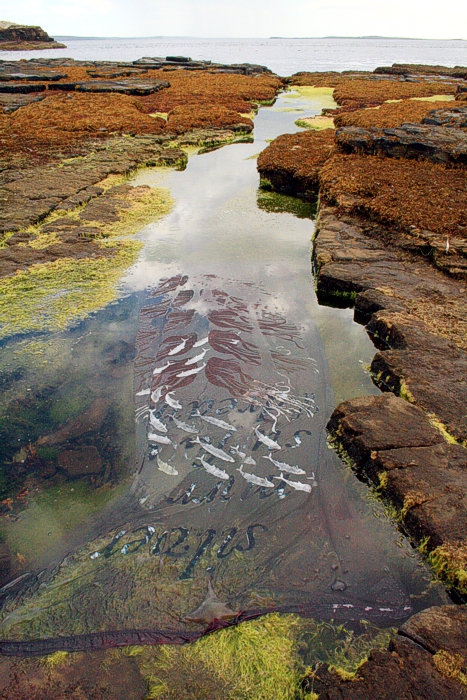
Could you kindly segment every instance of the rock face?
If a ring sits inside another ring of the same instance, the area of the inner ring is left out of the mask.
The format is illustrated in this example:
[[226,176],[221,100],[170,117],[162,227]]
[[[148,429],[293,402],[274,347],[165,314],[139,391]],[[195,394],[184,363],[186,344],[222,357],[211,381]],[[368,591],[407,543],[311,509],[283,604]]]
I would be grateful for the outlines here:
[[344,153],[364,153],[370,155],[376,155],[412,159],[425,158],[435,163],[452,164],[467,164],[467,133],[459,129],[442,126],[413,124],[405,124],[398,128],[390,129],[378,129],[372,128],[368,130],[358,127],[350,126],[339,129],[336,133],[336,142]]
[[0,22],[0,50],[17,50],[49,48],[66,48],[65,45],[55,42],[41,27],[37,26],[18,25],[18,24],[6,22]]
[[398,630],[397,634],[391,641],[387,650],[372,651],[368,660],[358,670],[354,679],[343,681],[335,671],[330,671],[321,665],[313,675],[304,680],[304,688],[319,694],[319,700],[367,700],[373,698],[380,700],[462,700],[467,698],[465,667],[467,656],[467,609],[453,606],[444,606],[426,610],[414,616]]

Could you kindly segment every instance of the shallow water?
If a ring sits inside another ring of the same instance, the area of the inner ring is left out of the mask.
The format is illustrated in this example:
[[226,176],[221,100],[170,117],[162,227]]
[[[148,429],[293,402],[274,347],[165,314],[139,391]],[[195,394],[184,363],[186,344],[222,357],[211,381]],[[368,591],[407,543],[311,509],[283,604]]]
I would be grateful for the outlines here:
[[7,580],[30,572],[14,589],[24,594],[11,597],[4,588],[2,636],[20,640],[135,628],[170,629],[183,632],[201,631],[212,618],[242,611],[276,609],[324,619],[359,620],[362,616],[385,628],[444,598],[406,541],[385,516],[382,508],[327,446],[325,426],[333,407],[342,399],[378,392],[365,369],[375,350],[361,327],[354,323],[352,310],[318,306],[309,263],[314,211],[307,202],[259,191],[255,157],[277,134],[296,131],[295,118],[320,113],[322,98],[294,98],[286,94],[271,108],[262,108],[255,121],[255,140],[191,157],[185,172],[141,170],[132,182],[168,187],[177,204],[169,215],[138,234],[145,245],[139,261],[122,280],[120,300],[67,332],[4,341],[0,356],[6,389],[2,431],[8,442],[3,458],[17,476],[4,469],[6,497],[17,488],[10,507],[6,504],[0,531],[9,559]]
[[246,62],[265,65],[277,74],[286,76],[298,71],[353,70],[370,70],[395,63],[416,63],[447,66],[466,65],[467,43],[461,40],[390,39],[323,38],[229,39],[212,39],[188,37],[114,38],[103,39],[56,37],[58,41],[66,44],[67,48],[58,50],[1,52],[2,60],[70,57],[78,60],[133,61],[145,56],[183,55],[198,60],[209,60],[225,63],[237,63]]

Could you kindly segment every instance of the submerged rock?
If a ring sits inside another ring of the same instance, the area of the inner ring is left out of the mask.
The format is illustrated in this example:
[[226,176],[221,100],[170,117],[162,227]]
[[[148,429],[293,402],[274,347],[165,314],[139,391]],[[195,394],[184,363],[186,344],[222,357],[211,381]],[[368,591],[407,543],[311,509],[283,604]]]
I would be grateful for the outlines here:
[[320,700],[366,700],[371,697],[380,700],[406,699],[415,700],[450,700],[467,698],[467,689],[465,683],[465,666],[467,658],[467,643],[465,631],[467,627],[467,611],[453,606],[442,606],[428,609],[413,617],[399,629],[386,650],[373,650],[365,663],[358,668],[355,675],[344,679],[334,670],[329,670],[322,665],[303,682],[304,689],[318,694]]

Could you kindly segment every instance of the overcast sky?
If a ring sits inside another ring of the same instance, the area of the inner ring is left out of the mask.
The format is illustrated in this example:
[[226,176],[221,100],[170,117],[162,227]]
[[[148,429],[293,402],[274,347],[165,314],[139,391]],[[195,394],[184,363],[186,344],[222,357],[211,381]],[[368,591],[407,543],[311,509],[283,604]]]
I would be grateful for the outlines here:
[[130,0],[17,0],[0,0],[0,19],[20,23],[41,25],[50,35],[136,37],[163,36],[226,37],[260,38],[274,36],[302,37],[379,35],[438,39],[467,38],[467,0],[390,0],[246,0]]

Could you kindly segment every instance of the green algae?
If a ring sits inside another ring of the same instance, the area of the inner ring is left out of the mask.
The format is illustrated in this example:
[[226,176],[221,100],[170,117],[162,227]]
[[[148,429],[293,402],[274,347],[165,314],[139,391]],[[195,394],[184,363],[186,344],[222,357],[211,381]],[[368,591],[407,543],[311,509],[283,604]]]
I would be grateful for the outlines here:
[[313,219],[316,214],[316,205],[312,202],[266,189],[260,188],[257,192],[257,204],[258,208],[269,213],[288,213],[292,214],[298,218],[305,219]]
[[295,121],[295,124],[300,127],[317,131],[328,129],[334,129],[334,120],[332,117],[320,116],[314,116],[316,117],[311,117],[299,119]]
[[141,246],[139,242],[128,241],[115,247],[115,253],[112,257],[100,258],[85,258],[78,260],[66,258],[49,263],[32,265],[27,271],[22,271],[13,276],[0,280],[0,339],[14,334],[35,331],[51,331],[65,328],[72,323],[82,319],[116,299],[116,284],[126,269],[136,261]]
[[[36,264],[25,270],[0,280],[0,338],[33,331],[51,331],[63,329],[105,306],[117,298],[117,284],[122,275],[137,259],[142,244],[130,238],[147,224],[167,214],[172,207],[173,201],[167,190],[159,188],[142,193],[136,191],[124,200],[132,205],[127,209],[119,209],[120,220],[109,224],[98,222],[88,222],[98,228],[102,237],[97,242],[104,255],[77,259],[64,258],[42,264]],[[77,218],[76,210],[70,214],[60,217],[55,214],[44,221],[42,225],[31,230],[33,247],[47,248],[50,244],[56,242],[56,235],[42,232],[43,226],[60,218]],[[121,176],[102,182],[106,191],[122,181]]]
[[215,700],[295,700],[301,696],[300,683],[302,664],[298,652],[298,635],[301,622],[296,616],[272,614],[211,634],[190,645],[183,647],[162,646],[147,652],[143,651],[138,658],[141,669],[148,681],[148,692],[145,700],[170,700],[207,698]]
[[[24,511],[18,521],[1,523],[0,533],[10,550],[23,556],[29,566],[33,566],[59,543],[63,537],[84,525],[93,514],[99,512],[124,489],[124,485],[110,489],[105,486],[97,489],[83,481],[74,481],[55,486],[40,494],[29,503],[28,509]],[[34,531],[34,539],[30,538],[32,527]]]

